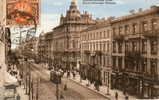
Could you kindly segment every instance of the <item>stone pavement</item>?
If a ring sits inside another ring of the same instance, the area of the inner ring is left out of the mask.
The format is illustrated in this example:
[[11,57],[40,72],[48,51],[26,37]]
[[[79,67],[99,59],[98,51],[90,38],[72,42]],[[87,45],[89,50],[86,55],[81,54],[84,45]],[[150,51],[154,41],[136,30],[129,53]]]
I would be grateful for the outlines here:
[[[106,97],[110,98],[111,100],[115,100],[115,94],[117,91],[118,95],[118,100],[125,100],[125,96],[124,96],[123,92],[122,92],[118,90],[113,90],[109,89],[109,96],[107,93],[107,87],[105,86],[100,86],[100,91],[95,90],[95,88],[93,84],[90,84],[88,87],[88,81],[86,80],[82,80],[82,83],[80,80],[80,75],[76,75],[76,76],[74,79],[71,75],[70,80],[71,80],[77,83],[78,84],[82,85],[82,86],[91,90]],[[132,100],[137,99],[137,98],[133,96],[129,96],[129,100]]]

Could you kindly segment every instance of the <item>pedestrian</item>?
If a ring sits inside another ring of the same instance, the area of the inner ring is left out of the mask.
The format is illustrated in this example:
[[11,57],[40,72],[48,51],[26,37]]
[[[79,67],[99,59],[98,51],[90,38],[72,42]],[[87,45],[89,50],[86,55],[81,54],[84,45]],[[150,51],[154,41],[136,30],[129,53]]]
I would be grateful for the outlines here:
[[76,77],[75,72],[74,70],[72,73],[73,75],[74,80],[75,79],[75,75]]
[[20,87],[21,85],[21,80],[20,75],[18,80],[19,82]]
[[116,91],[115,95],[115,99],[118,100],[118,93]]
[[126,92],[124,88],[123,93],[125,96],[126,94]]
[[125,97],[125,100],[128,100],[129,98],[127,94]]
[[20,95],[18,94],[16,98],[16,100],[20,100]]
[[70,72],[68,70],[67,74],[67,78],[70,77]]

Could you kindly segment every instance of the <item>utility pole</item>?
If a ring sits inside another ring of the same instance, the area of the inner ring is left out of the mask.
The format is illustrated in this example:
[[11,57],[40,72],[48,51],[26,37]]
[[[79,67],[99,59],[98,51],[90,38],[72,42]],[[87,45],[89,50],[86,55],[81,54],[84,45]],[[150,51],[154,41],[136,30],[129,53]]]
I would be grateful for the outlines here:
[[31,100],[35,99],[34,98],[34,94],[33,85],[34,83],[32,78],[31,85],[31,92],[32,96],[31,94]]
[[57,100],[59,100],[59,88],[57,83],[56,85],[56,96]]
[[108,73],[107,77],[108,75],[108,80],[107,91],[107,95],[109,95],[109,88],[110,78],[109,71]]
[[28,62],[29,68],[29,100],[31,100],[31,72],[30,68],[31,64]]
[[36,93],[36,100],[40,99],[39,98],[39,91],[38,93],[39,89],[39,84],[40,80],[41,79],[37,78],[37,82]]

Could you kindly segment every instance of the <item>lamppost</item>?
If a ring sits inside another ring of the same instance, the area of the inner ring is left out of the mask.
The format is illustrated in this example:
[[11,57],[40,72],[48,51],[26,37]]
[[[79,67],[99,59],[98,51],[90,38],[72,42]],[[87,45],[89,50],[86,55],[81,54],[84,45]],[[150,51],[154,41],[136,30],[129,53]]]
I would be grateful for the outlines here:
[[108,80],[107,87],[107,95],[111,95],[109,94],[109,90],[110,78],[109,71],[107,74],[108,74],[107,77],[108,77],[107,80]]

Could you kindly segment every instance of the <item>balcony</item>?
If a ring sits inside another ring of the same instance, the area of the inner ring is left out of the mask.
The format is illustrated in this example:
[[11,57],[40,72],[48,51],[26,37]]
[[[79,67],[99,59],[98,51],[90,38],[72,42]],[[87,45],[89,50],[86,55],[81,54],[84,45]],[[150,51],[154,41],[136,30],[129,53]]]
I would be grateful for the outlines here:
[[114,38],[112,39],[119,41],[123,41],[124,39],[124,35],[116,35],[112,37]]
[[134,77],[142,77],[143,76],[142,72],[139,72],[133,69],[127,69],[129,68],[125,69],[124,68],[124,73],[128,74]]
[[145,74],[143,75],[143,79],[148,80],[154,82],[159,83],[159,75],[155,75]]
[[142,57],[140,52],[139,51],[135,51],[133,52],[134,51],[130,52],[131,51],[125,53],[127,57],[135,58],[140,59]]
[[89,50],[84,50],[84,52],[87,56],[88,55],[91,53]]
[[158,32],[159,34],[159,29],[155,30],[145,31],[143,34],[143,36],[144,36],[148,38],[154,38],[159,36]]
[[96,55],[100,56],[104,53],[103,52],[98,50],[94,52],[96,53]]
[[111,69],[115,72],[123,72],[123,69],[120,67],[119,67],[116,66]]

